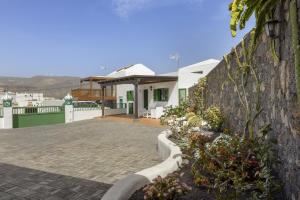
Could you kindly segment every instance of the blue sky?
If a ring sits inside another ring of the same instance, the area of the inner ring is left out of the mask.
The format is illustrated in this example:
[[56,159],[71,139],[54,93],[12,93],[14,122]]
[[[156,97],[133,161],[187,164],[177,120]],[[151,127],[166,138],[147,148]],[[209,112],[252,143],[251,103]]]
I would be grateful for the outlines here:
[[230,0],[0,0],[0,76],[62,75],[75,76],[101,75],[106,74],[121,66],[137,63],[142,63],[151,68],[158,73],[163,73],[177,70],[176,63],[168,58],[173,53],[178,52],[181,57],[180,66],[192,64],[208,58],[214,58],[219,59],[241,40],[242,36],[251,29],[254,24],[252,20],[245,31],[239,33],[238,37],[231,38],[229,27],[229,13],[227,9]]

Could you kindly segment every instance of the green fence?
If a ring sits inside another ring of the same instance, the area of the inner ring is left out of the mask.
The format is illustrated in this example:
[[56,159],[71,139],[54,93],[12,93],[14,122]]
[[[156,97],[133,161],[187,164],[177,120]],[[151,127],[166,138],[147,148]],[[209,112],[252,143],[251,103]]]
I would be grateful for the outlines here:
[[65,116],[64,107],[56,106],[53,106],[49,107],[17,107],[13,108],[13,128],[31,127],[35,126],[46,125],[62,123],[65,123]]
[[3,108],[0,108],[0,118],[3,118],[4,114],[3,113]]

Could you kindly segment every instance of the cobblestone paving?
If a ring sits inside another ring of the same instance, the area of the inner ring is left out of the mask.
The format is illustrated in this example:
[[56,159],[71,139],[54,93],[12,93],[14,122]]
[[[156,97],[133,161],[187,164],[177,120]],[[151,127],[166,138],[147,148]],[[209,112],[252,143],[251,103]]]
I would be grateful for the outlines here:
[[11,165],[0,163],[0,200],[99,200],[112,185],[108,184],[82,179],[73,177],[50,173],[45,172]]
[[[156,149],[157,136],[162,129],[123,122],[110,121],[97,119],[69,124],[18,129],[6,130],[0,130],[0,199],[18,199],[15,197],[27,197],[27,199],[92,199],[101,197],[106,190],[114,183],[127,175],[152,166],[160,162]],[[44,194],[43,197],[38,196]]]

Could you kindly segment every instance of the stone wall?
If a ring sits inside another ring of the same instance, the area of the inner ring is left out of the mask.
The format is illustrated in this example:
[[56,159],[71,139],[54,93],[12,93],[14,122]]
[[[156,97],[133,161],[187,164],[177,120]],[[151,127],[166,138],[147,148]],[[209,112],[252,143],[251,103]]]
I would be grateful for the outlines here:
[[[254,61],[259,77],[262,82],[261,87],[260,104],[263,109],[256,122],[255,130],[266,124],[270,124],[272,129],[268,137],[277,140],[278,154],[281,161],[278,171],[283,182],[286,195],[288,199],[296,200],[300,199],[300,106],[297,105],[297,98],[295,81],[294,62],[291,41],[291,32],[290,21],[288,12],[289,4],[285,3],[276,10],[275,16],[281,20],[281,35],[276,41],[276,51],[280,58],[280,62],[276,63],[271,53],[269,44],[271,40],[264,34],[261,36],[261,40],[254,56]],[[215,105],[220,106],[226,118],[225,127],[235,132],[242,133],[245,126],[245,112],[242,107],[235,86],[228,80],[228,72],[227,65],[224,58],[220,63],[207,77],[208,87],[206,93],[206,106]],[[233,50],[228,56],[230,67],[230,73],[238,80],[236,84],[241,85],[240,77],[237,73],[238,69],[237,61]],[[256,99],[256,85],[254,79],[250,78],[246,87],[246,93],[252,107]],[[245,37],[246,49],[249,42],[249,34]],[[238,52],[241,52],[242,46],[240,43],[236,48]],[[194,88],[191,88],[191,95]],[[300,5],[300,1],[298,0],[298,5]],[[299,10],[297,15],[300,16]]]

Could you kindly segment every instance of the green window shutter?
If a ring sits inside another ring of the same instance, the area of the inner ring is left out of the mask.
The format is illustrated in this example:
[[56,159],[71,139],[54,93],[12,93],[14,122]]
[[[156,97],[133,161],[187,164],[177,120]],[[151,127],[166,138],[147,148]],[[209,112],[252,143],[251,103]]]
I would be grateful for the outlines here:
[[130,97],[130,91],[127,91],[127,101],[129,101]]
[[162,93],[161,97],[161,101],[168,101],[168,98],[169,92],[168,88],[164,88],[160,90],[162,91]]
[[161,88],[159,89],[155,89],[154,92],[154,101],[168,101],[169,95],[169,89],[167,88]]
[[154,101],[158,101],[158,90],[156,89],[154,89],[153,93],[154,91]]
[[127,101],[134,101],[134,95],[132,89],[131,91],[127,91]]
[[161,89],[158,89],[158,101],[161,101],[161,97],[162,93]]

